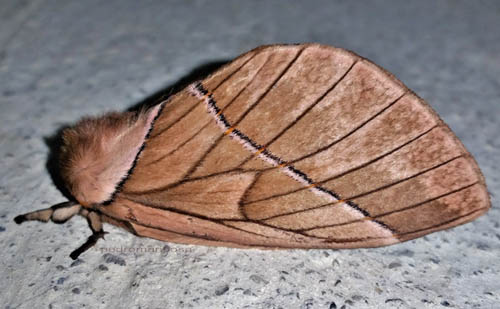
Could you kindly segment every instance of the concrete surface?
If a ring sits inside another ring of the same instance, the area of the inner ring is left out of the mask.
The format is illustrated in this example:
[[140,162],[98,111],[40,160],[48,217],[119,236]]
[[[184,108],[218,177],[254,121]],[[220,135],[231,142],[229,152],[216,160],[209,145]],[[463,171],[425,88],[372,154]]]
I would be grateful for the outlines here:
[[[266,1],[53,1],[49,0],[27,1],[5,0],[0,2],[0,241],[1,248],[0,301],[4,308],[408,308],[498,308],[500,299],[500,229],[498,208],[500,192],[499,170],[500,146],[500,2],[496,1]],[[228,59],[259,45],[280,42],[320,42],[353,50],[391,71],[424,98],[437,110],[475,156],[486,177],[494,208],[485,216],[470,224],[402,244],[383,248],[345,251],[319,250],[259,251],[175,245],[135,237],[117,228],[107,227],[110,234],[98,246],[99,251],[90,251],[74,263],[67,255],[90,234],[86,222],[78,217],[64,225],[31,222],[18,227],[12,220],[16,214],[47,206],[65,199],[52,181],[47,164],[51,137],[63,126],[89,114],[98,114],[111,109],[125,110],[173,84],[204,64]],[[122,250],[153,248],[155,253],[111,252]]]

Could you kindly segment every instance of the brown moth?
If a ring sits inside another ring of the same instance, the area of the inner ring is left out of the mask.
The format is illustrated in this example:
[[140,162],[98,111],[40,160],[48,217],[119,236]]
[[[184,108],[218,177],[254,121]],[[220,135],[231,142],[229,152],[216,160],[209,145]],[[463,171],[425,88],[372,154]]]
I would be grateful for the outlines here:
[[386,246],[471,221],[487,211],[490,203],[484,179],[474,159],[448,127],[428,105],[392,75],[371,62],[349,51],[317,44],[263,46],[243,54],[205,79],[190,86],[160,104],[139,113],[112,113],[99,118],[86,118],[64,132],[60,160],[60,173],[75,200],[15,217],[17,223],[29,220],[63,222],[77,213],[87,218],[93,233],[85,243],[70,255],[75,259],[104,235],[102,222],[114,224],[140,236],[179,243],[249,248],[353,248]]

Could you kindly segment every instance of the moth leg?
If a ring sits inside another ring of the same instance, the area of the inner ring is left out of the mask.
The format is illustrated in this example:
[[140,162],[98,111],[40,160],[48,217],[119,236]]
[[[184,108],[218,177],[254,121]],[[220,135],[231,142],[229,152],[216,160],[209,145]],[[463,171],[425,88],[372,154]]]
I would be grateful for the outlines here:
[[71,253],[70,256],[75,261],[79,256],[81,254],[89,249],[95,245],[100,238],[104,238],[104,234],[108,233],[103,230],[102,222],[100,216],[97,212],[85,209],[80,209],[80,215],[87,218],[89,226],[92,231],[92,235],[90,235],[85,243]]
[[23,214],[15,217],[14,220],[18,225],[26,221],[30,221],[35,220],[43,222],[47,222],[51,220],[55,223],[64,223],[72,217],[80,212],[81,206],[75,202],[71,201],[64,202],[54,205],[49,208],[39,210]]

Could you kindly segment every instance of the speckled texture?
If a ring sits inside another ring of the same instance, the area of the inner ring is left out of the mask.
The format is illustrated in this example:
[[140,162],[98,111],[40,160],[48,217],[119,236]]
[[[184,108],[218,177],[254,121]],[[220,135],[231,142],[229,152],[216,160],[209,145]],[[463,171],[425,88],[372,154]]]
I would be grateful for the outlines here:
[[[498,205],[500,192],[498,160],[500,156],[500,103],[500,1],[387,1],[383,2],[257,1],[140,1],[41,1],[3,1],[0,5],[0,222],[1,268],[0,297],[4,308],[77,308],[82,307],[181,308],[185,307],[240,308],[495,308],[500,300],[500,230]],[[53,184],[46,165],[50,150],[46,141],[63,126],[85,115],[130,108],[155,93],[175,83],[202,65],[228,59],[261,44],[313,41],[351,49],[391,71],[433,106],[475,156],[485,175],[492,197],[492,209],[488,214],[473,223],[406,243],[385,248],[341,251],[325,250],[260,251],[175,245],[135,237],[117,228],[105,226],[110,233],[97,247],[73,263],[67,255],[90,234],[86,222],[78,217],[63,225],[30,222],[17,227],[12,219],[15,215],[62,201],[64,197]]]

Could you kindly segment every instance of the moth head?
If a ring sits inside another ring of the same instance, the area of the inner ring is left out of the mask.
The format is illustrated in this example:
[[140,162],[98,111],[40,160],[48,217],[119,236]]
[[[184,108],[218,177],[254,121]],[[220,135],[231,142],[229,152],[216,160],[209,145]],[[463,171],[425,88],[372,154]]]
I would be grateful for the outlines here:
[[100,117],[90,117],[81,119],[75,126],[65,129],[62,133],[62,146],[59,154],[60,174],[67,188],[76,200],[83,206],[89,207],[96,204],[101,204],[110,200],[121,182],[127,177],[134,165],[146,140],[147,136],[160,109],[160,104],[146,111],[118,113],[114,112],[106,114]]

